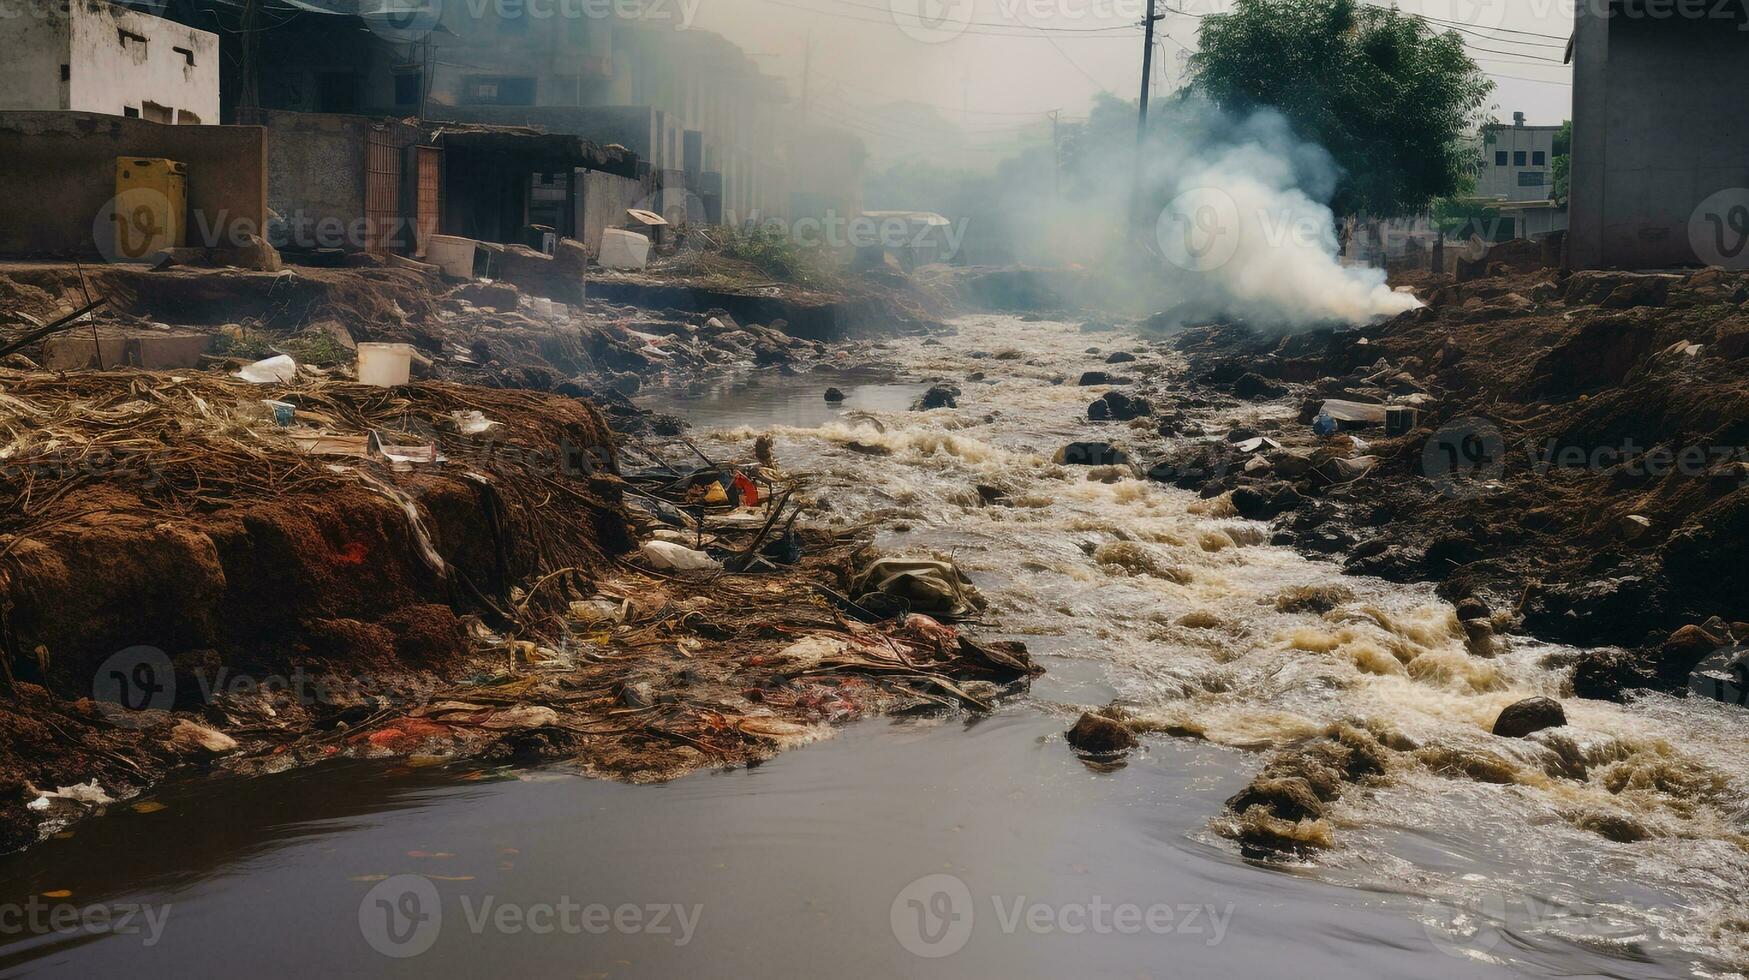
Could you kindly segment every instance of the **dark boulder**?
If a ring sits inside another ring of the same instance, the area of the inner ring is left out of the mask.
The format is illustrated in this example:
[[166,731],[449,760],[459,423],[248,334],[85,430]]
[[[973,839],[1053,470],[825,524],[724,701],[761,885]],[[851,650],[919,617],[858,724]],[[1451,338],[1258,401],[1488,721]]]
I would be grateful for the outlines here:
[[1304,499],[1293,486],[1283,481],[1273,481],[1268,483],[1238,487],[1232,493],[1232,503],[1241,516],[1255,520],[1267,520],[1280,514],[1295,509]]
[[1078,381],[1078,385],[1083,386],[1112,385],[1123,385],[1132,383],[1132,379],[1112,374],[1102,371],[1088,371],[1083,374]]
[[1105,363],[1110,364],[1114,364],[1132,362],[1137,359],[1135,355],[1124,351],[1116,351],[1108,355],[1105,359]]
[[845,400],[845,394],[839,389],[835,387],[828,387],[825,391],[823,396],[825,401],[830,402],[840,402]]
[[1100,421],[1105,420],[1126,421],[1150,415],[1152,411],[1151,403],[1145,398],[1131,397],[1120,392],[1109,392],[1089,406],[1088,414],[1089,420]]
[[1065,736],[1072,747],[1082,752],[1102,755],[1115,754],[1135,747],[1138,743],[1133,733],[1121,723],[1108,717],[1085,711]]
[[1248,400],[1263,400],[1281,397],[1287,394],[1288,388],[1284,385],[1265,378],[1251,371],[1239,377],[1233,382],[1233,390],[1236,396]]
[[960,393],[959,388],[949,385],[938,384],[931,387],[913,403],[912,410],[928,410],[942,408],[957,408],[957,398]]
[[1262,807],[1274,816],[1291,821],[1320,818],[1325,812],[1325,805],[1305,777],[1272,778],[1260,776],[1244,789],[1227,800],[1227,807],[1239,815],[1253,807]]
[[1056,454],[1056,462],[1065,465],[1076,465],[1097,466],[1126,464],[1130,459],[1123,451],[1106,442],[1091,441],[1069,443]]
[[1564,710],[1559,702],[1546,697],[1534,697],[1514,703],[1503,709],[1493,726],[1492,733],[1497,736],[1511,738],[1521,738],[1541,730],[1565,725],[1567,721]]

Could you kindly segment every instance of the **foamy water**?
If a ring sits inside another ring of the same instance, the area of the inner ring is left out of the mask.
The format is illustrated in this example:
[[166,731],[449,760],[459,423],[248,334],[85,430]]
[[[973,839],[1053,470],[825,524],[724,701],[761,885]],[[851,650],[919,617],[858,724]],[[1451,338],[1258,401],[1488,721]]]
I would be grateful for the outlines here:
[[[1075,438],[1109,440],[1143,461],[1166,446],[1149,426],[1086,422],[1085,405],[1105,389],[1074,386],[1080,371],[1104,368],[1103,351],[1131,350],[1142,362],[1117,369],[1140,377],[1175,365],[1167,349],[1119,334],[1082,335],[1071,325],[981,315],[959,321],[960,334],[934,346],[906,339],[883,351],[910,377],[955,381],[963,390],[957,410],[875,412],[814,426],[740,426],[701,433],[707,443],[738,444],[771,433],[781,466],[817,475],[809,487],[823,523],[878,525],[883,547],[951,556],[978,582],[1002,631],[1039,639],[1058,662],[1083,662],[1102,671],[1149,739],[1196,738],[1256,752],[1255,760],[1342,721],[1390,734],[1397,747],[1383,786],[1348,790],[1319,830],[1333,845],[1309,858],[1307,872],[1371,890],[1429,896],[1454,913],[1429,924],[1429,936],[1450,936],[1455,953],[1510,965],[1517,944],[1552,935],[1633,962],[1642,947],[1678,948],[1701,958],[1697,973],[1716,975],[1749,968],[1749,914],[1741,910],[1749,860],[1749,712],[1716,703],[1651,696],[1626,706],[1570,698],[1566,674],[1544,664],[1562,648],[1506,635],[1494,660],[1471,656],[1453,609],[1428,587],[1341,576],[1339,566],[1267,544],[1267,526],[1237,518],[1228,503],[1138,479],[1122,469],[1053,465],[1053,452]],[[1488,733],[1502,707],[1534,694],[1562,698],[1570,724],[1520,741]],[[1286,611],[1277,602],[1297,589],[1327,586],[1348,590],[1329,613]],[[1217,425],[1284,417],[1287,407],[1241,406]],[[1038,700],[1037,708],[1069,719],[1087,706]],[[1215,831],[1224,814],[1210,811],[1206,843],[1238,851]],[[1010,502],[983,506],[979,484],[1000,488]],[[1021,360],[972,356],[1019,349]]]

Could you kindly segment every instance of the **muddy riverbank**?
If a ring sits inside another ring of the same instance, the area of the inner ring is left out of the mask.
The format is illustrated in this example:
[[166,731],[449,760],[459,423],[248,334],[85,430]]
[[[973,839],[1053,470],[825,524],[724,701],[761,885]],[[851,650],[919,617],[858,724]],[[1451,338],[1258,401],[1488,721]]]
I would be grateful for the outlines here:
[[[1588,696],[1619,697],[1633,689],[1682,690],[1698,664],[1749,640],[1741,551],[1749,505],[1749,397],[1741,378],[1743,277],[1716,269],[1680,276],[1500,268],[1459,284],[1439,276],[1418,284],[1430,305],[1376,326],[1279,339],[1234,328],[1189,330],[1176,344],[1190,358],[1195,397],[1256,405],[1265,446],[1206,444],[1183,451],[1164,468],[1168,479],[1210,494],[1231,492],[1241,508],[1273,521],[1275,538],[1314,553],[1338,555],[1356,573],[1438,582],[1442,596],[1466,604],[1470,618],[1589,648],[1578,666],[1577,687]],[[1377,415],[1326,439],[1310,423],[1332,398],[1345,412]],[[1384,423],[1387,404],[1406,410],[1403,428],[1393,432]]]
[[[699,314],[557,304],[499,282],[445,286],[410,270],[98,270],[19,264],[0,277],[15,316],[45,320],[88,289],[113,302],[87,325],[26,347],[0,373],[4,466],[0,470],[0,626],[8,701],[0,711],[0,843],[17,848],[130,800],[175,773],[261,773],[352,756],[565,761],[583,771],[632,780],[664,780],[704,766],[746,765],[824,736],[829,725],[884,711],[987,709],[1037,671],[1022,649],[986,646],[926,615],[873,616],[852,601],[873,555],[859,529],[818,530],[801,514],[805,477],[754,448],[700,465],[677,429],[626,400],[646,378],[688,384],[732,368],[839,367],[857,346],[827,347],[717,311]],[[405,342],[413,384],[384,387],[356,383],[354,346],[366,342]],[[169,351],[187,364],[109,363]],[[76,370],[100,356],[110,372]]]
[[[1202,494],[1145,478],[1146,463],[1218,434],[1284,422],[1291,406],[1193,394],[1164,434],[1159,419],[1090,421],[1088,403],[1110,393],[1185,393],[1191,368],[1170,343],[1071,323],[990,315],[960,318],[951,334],[873,341],[854,356],[892,369],[846,373],[831,353],[815,362],[740,368],[716,381],[641,389],[640,408],[692,420],[691,443],[714,461],[750,461],[766,451],[785,472],[808,475],[796,495],[808,525],[829,536],[870,532],[881,551],[952,559],[984,595],[983,634],[1020,641],[1049,672],[991,712],[915,684],[909,711],[732,776],[695,775],[660,788],[515,779],[490,784],[410,748],[405,783],[286,835],[288,847],[242,849],[181,885],[162,886],[132,872],[52,885],[36,854],[105,853],[109,826],[200,811],[173,792],[134,800],[0,869],[13,889],[174,902],[241,935],[255,880],[312,896],[305,919],[337,967],[393,967],[359,930],[358,906],[389,877],[418,874],[446,901],[510,895],[520,904],[554,901],[581,878],[610,881],[613,900],[727,903],[781,925],[795,946],[869,964],[919,964],[888,913],[911,881],[939,871],[963,880],[984,913],[991,896],[1034,895],[1060,906],[1111,896],[1135,904],[1261,904],[1230,927],[1248,943],[1172,949],[1181,961],[1280,963],[1280,935],[1306,937],[1293,956],[1435,975],[1496,971],[1664,976],[1744,967],[1746,944],[1738,897],[1749,872],[1742,822],[1749,776],[1739,752],[1749,728],[1729,706],[1650,694],[1619,705],[1573,697],[1574,648],[1532,639],[1501,623],[1488,657],[1478,656],[1457,607],[1424,582],[1389,582],[1272,542],[1270,525],[1242,514],[1235,494]],[[439,941],[445,962],[480,965],[471,951],[539,969],[614,955],[631,974],[770,951],[755,936],[678,949],[624,937],[531,945],[496,933],[488,943],[464,929]],[[1332,738],[1370,763],[1343,768],[1341,792],[1290,819],[1272,798],[1273,842],[1246,824],[1245,791]],[[750,891],[744,875],[705,876],[706,857],[669,864],[648,854],[652,806],[675,798],[701,802],[663,811],[664,846],[707,857],[714,842],[781,841]],[[1061,734],[1089,710],[1115,719],[1141,743],[1123,755],[1079,755]],[[1560,702],[1567,722],[1517,739],[1492,733],[1506,707],[1538,695]],[[345,800],[362,776],[345,764],[290,772],[300,795]],[[1016,967],[990,912],[952,966]],[[1163,938],[1100,946],[1112,973],[1157,969]],[[763,745],[724,705],[661,701],[659,706],[732,723],[713,735]],[[830,720],[846,684],[831,698],[759,705],[784,721]],[[69,964],[99,964],[128,950],[117,937],[43,953]],[[180,942],[167,963],[231,964],[239,947]],[[719,642],[784,652],[796,635],[753,624]],[[665,639],[654,678],[683,678],[688,633]],[[1064,967],[1093,949],[1044,938],[1021,948]],[[475,695],[436,724],[474,723],[505,709]],[[669,867],[662,893],[630,886],[627,868]],[[957,389],[952,406],[913,411],[909,402],[937,384]],[[733,697],[753,702],[741,679],[774,667],[737,658]],[[1151,379],[1147,386],[1078,382],[1091,370]],[[596,703],[609,718],[628,707],[623,686]],[[752,821],[745,835],[720,823],[726,808]],[[704,585],[698,597],[735,607],[744,601]],[[301,840],[346,858],[312,863]],[[580,812],[605,829],[578,844]],[[271,793],[266,782],[230,781],[238,794]],[[157,830],[182,840],[197,828],[168,822]],[[650,444],[673,464],[684,445]],[[808,681],[790,675],[783,690],[806,694]],[[627,599],[658,586],[627,580]],[[223,874],[248,863],[259,876]]]

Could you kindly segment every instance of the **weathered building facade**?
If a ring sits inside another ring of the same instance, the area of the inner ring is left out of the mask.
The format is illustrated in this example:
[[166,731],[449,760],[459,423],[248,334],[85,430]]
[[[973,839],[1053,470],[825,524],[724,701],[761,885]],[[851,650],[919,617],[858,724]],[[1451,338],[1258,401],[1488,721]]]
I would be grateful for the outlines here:
[[1742,9],[1714,4],[1648,3],[1642,0],[1578,4],[1574,42],[1574,136],[1566,261],[1573,268],[1651,268],[1721,261],[1731,253],[1749,258],[1743,247],[1749,234],[1734,228],[1749,211],[1749,115],[1745,114],[1744,66],[1749,65],[1749,34]]
[[8,5],[8,13],[0,19],[0,110],[59,110],[100,113],[174,124],[218,123],[220,114],[219,37],[215,34],[101,0],[39,0]]

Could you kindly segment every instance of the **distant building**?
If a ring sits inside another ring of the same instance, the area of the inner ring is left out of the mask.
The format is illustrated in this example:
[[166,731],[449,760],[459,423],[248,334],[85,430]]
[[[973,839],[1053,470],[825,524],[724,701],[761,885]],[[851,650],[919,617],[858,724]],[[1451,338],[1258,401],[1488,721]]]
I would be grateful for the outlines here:
[[169,124],[218,123],[220,111],[219,36],[101,0],[39,0],[13,6],[0,20],[0,50],[7,52],[0,62],[0,110],[61,110],[103,113]]
[[1555,125],[1527,125],[1523,112],[1515,112],[1512,125],[1491,125],[1483,131],[1481,150],[1482,159],[1474,196],[1477,202],[1500,212],[1501,220],[1493,239],[1534,238],[1567,228],[1566,208],[1554,200],[1553,171],[1555,137],[1562,127]]

